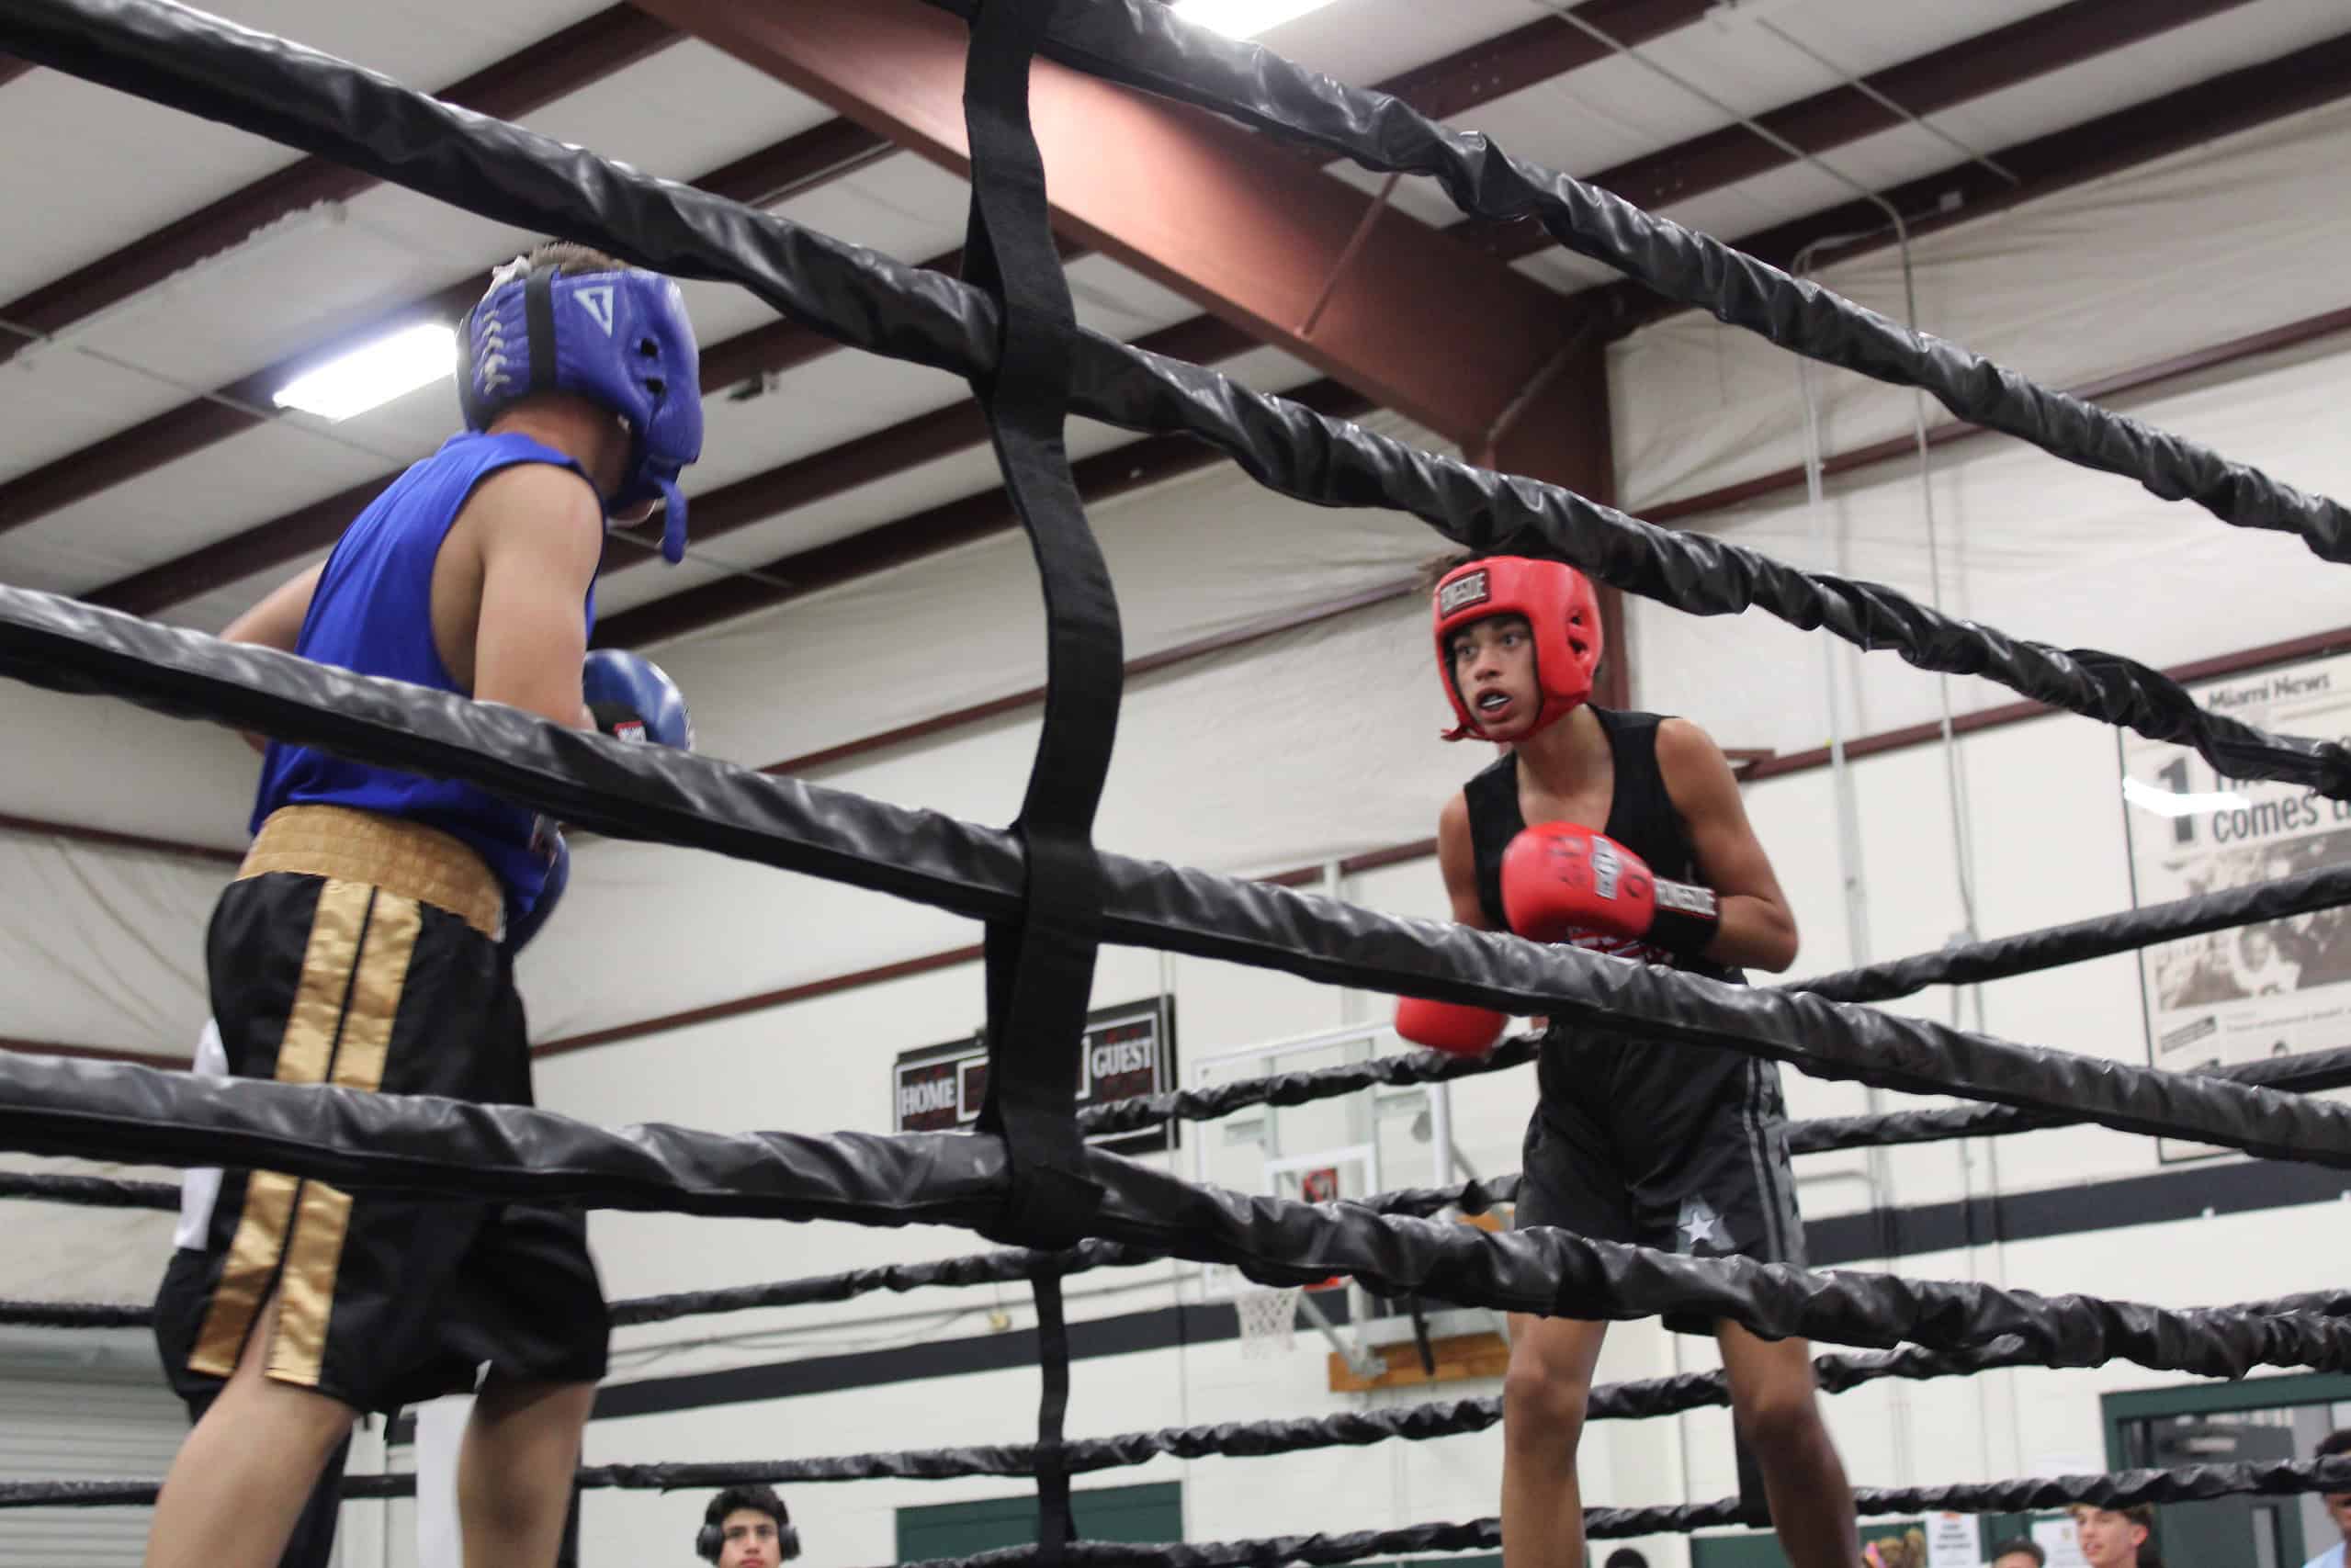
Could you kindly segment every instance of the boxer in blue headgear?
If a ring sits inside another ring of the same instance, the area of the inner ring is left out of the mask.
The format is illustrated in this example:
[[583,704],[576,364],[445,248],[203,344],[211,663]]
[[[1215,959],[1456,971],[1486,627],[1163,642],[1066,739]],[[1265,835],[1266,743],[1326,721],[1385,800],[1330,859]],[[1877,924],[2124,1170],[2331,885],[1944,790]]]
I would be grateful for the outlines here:
[[[459,1475],[467,1562],[545,1563],[554,1560],[571,1500],[581,1431],[605,1366],[608,1316],[578,1210],[530,1203],[421,1202],[393,1192],[349,1193],[280,1173],[231,1168],[175,1275],[172,1379],[209,1405],[175,1461],[153,1517],[148,1568],[278,1563],[318,1476],[360,1412],[388,1412],[479,1384]],[[352,521],[326,559],[283,584],[226,628],[223,637],[654,744],[691,745],[692,726],[674,684],[633,654],[587,650],[607,529],[669,502],[669,555],[682,553],[684,512],[676,476],[700,450],[699,389],[693,336],[673,284],[575,245],[544,245],[500,274],[466,326],[466,430],[410,468]],[[529,1103],[531,1066],[513,956],[554,906],[566,865],[560,835],[533,813],[469,784],[359,763],[316,746],[271,742],[255,796],[253,848],[216,907],[205,953],[223,1060],[230,1075],[492,1103]]]
[[683,558],[687,512],[677,477],[699,457],[703,432],[697,345],[675,281],[657,274],[627,268],[571,274],[526,255],[502,269],[460,329],[459,394],[469,430],[485,432],[503,410],[522,398],[551,391],[571,392],[615,412],[632,433],[635,446],[618,489],[604,497],[608,515],[631,522],[630,512],[658,500],[666,507],[662,554],[673,565]]

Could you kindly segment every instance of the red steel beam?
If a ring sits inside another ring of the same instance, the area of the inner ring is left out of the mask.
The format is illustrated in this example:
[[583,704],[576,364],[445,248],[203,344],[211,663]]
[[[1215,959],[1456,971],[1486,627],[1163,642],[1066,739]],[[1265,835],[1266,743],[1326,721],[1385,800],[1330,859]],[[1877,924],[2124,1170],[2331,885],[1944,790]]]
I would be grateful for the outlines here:
[[[1863,77],[1866,85],[1920,117],[1936,113],[2244,5],[2247,0],[2148,0],[2124,6],[2103,0],[2074,0]],[[1739,125],[1731,125],[1592,175],[1586,180],[1647,209],[1683,201],[1792,164],[1796,157]],[[1903,118],[1858,87],[1839,86],[1757,117],[1764,127],[1809,153],[1822,153],[1905,123]],[[1539,223],[1525,221],[1504,226],[1480,224],[1475,242],[1496,255],[1513,260],[1553,243]]]
[[[1192,299],[1214,314],[1302,358],[1365,396],[1461,441],[1481,437],[1565,342],[1556,294],[1405,213],[1375,211],[1371,197],[1301,162],[1266,157],[1264,140],[1215,115],[1139,94],[1039,59],[1030,72],[1030,113],[1044,156],[1057,227]],[[961,104],[966,29],[961,19],[917,0],[806,0],[795,6],[740,6],[726,0],[643,0],[655,14],[960,175],[968,172]],[[1366,221],[1375,224],[1369,244],[1351,244]]]
[[[276,389],[312,366],[381,333],[422,320],[452,320],[477,297],[479,271],[425,297],[231,384],[0,485],[0,531],[17,526],[250,428],[256,421],[230,403],[265,407]],[[1556,17],[1545,17],[1379,84],[1433,116],[1449,116],[1599,58],[1605,51]],[[763,208],[860,169],[897,151],[886,139],[846,118],[836,118],[761,150],[695,182],[703,188]],[[795,323],[780,322],[706,349],[705,387],[723,387],[801,363],[835,346]],[[1697,18],[1702,0],[1588,0],[1587,9],[1617,36],[1639,42]],[[957,270],[959,252],[918,264],[939,270]],[[199,582],[179,594],[185,600],[219,584]],[[1065,257],[1085,254],[1084,246],[1065,242]]]
[[[112,608],[148,615],[326,547],[336,508],[356,509],[394,476],[386,475],[201,549],[93,590],[83,597]],[[216,401],[200,399],[0,486],[0,530],[20,524],[250,427],[250,420]],[[1450,116],[1601,58],[1608,51],[1557,17],[1544,17],[1378,84],[1431,115]],[[706,176],[702,187],[755,205],[767,205],[894,152],[887,140],[844,118],[828,122]],[[956,448],[969,423],[951,409],[802,460],[797,479],[777,469],[760,477],[774,487],[773,513],[838,491],[837,481],[816,487],[819,476],[881,472],[865,466],[871,457],[894,448],[918,462]],[[807,362],[838,346],[808,328],[781,320],[706,348],[703,358],[705,395]],[[405,309],[415,313],[385,319],[220,389],[220,395],[258,403],[301,369],[356,340],[409,319],[451,319],[475,298],[477,274]],[[1642,42],[1700,18],[1708,0],[1588,0],[1582,11],[1627,41]],[[1159,352],[1203,364],[1225,357],[1255,342],[1212,316],[1200,316],[1145,341]],[[732,487],[695,500],[696,536],[708,538],[715,513],[722,525],[756,492]],[[933,270],[959,271],[959,250],[916,264]],[[1087,254],[1084,244],[1061,237],[1065,260]]]
[[[379,182],[325,159],[312,155],[277,170],[34,291],[0,305],[0,316],[44,333],[52,333],[164,280],[206,256],[232,248],[259,228],[308,207],[354,197]],[[677,40],[680,34],[632,6],[621,3],[530,45],[439,92],[438,97],[496,118],[513,119],[650,56]],[[13,336],[0,340],[0,364],[13,356],[28,341]]]

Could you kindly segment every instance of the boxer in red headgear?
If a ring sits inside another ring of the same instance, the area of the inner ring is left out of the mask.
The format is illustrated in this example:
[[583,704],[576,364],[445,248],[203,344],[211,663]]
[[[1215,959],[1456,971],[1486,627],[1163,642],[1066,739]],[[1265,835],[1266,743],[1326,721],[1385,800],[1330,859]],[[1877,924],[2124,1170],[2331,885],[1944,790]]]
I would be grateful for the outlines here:
[[[1458,722],[1445,738],[1497,741],[1508,750],[1442,807],[1438,856],[1454,918],[1465,924],[1737,982],[1736,964],[1783,971],[1796,955],[1796,926],[1720,749],[1689,720],[1603,708],[1589,701],[1606,643],[1596,595],[1584,575],[1558,561],[1500,556],[1453,561],[1432,584],[1433,630],[1441,676]],[[1801,1265],[1803,1257],[1775,1066],[1719,1049],[1648,1040],[1562,1019],[1549,1027],[1539,1055],[1539,1102],[1528,1130],[1515,1223],[1697,1256],[1739,1255]],[[1575,1456],[1605,1325],[1553,1317],[1512,1318],[1501,1515],[1506,1568],[1577,1568],[1585,1546]],[[1767,1343],[1733,1323],[1668,1318],[1668,1327],[1715,1335],[1729,1377],[1735,1420],[1758,1457],[1781,1542],[1794,1568],[1854,1568],[1859,1553],[1850,1489],[1815,1404],[1808,1346],[1795,1339]],[[1482,1053],[1500,1033],[1502,1017],[1477,1008],[1405,998],[1396,1021],[1405,1038],[1443,1050]]]

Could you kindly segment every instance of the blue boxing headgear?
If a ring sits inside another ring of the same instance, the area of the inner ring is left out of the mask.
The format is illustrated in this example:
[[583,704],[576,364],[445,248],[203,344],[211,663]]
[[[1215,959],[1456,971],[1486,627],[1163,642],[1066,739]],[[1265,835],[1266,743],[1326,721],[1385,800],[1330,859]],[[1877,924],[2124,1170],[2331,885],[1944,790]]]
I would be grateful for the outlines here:
[[636,438],[631,463],[616,493],[605,499],[608,515],[657,498],[664,502],[663,557],[673,564],[684,558],[687,508],[677,478],[700,454],[703,428],[697,344],[674,280],[637,269],[563,275],[550,263],[522,270],[518,262],[494,275],[491,289],[467,318],[460,334],[459,392],[469,429],[483,431],[505,406],[526,396],[552,391],[571,392],[612,410],[625,421]]

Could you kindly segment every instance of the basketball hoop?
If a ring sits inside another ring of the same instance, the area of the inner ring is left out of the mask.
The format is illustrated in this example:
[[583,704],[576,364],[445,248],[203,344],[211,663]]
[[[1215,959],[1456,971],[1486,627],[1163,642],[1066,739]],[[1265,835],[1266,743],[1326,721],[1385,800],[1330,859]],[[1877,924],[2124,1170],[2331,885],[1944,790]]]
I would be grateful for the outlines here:
[[1247,1359],[1269,1359],[1294,1349],[1296,1315],[1303,1287],[1249,1287],[1238,1291],[1234,1298],[1243,1354]]

